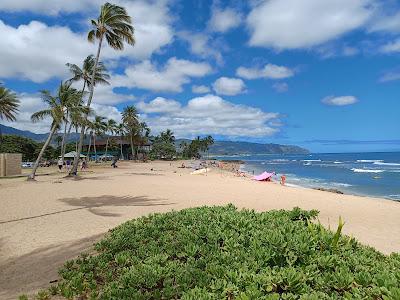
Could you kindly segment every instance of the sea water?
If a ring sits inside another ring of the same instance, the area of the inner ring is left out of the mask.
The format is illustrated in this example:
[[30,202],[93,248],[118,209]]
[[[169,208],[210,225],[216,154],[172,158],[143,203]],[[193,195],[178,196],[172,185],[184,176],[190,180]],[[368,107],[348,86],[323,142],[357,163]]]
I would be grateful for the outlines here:
[[242,170],[256,175],[265,171],[278,173],[275,180],[278,180],[282,174],[286,175],[286,181],[288,185],[309,188],[332,188],[337,189],[347,194],[380,197],[400,201],[400,152],[385,152],[381,153],[354,153],[314,154],[292,155],[287,154],[283,155],[245,155],[225,156],[216,157],[219,159],[233,159],[245,161]]

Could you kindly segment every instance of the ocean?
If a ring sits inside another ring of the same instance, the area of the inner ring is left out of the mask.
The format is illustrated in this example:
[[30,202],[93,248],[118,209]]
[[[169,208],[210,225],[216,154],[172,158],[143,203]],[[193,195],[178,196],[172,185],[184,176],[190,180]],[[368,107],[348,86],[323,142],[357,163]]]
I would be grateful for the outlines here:
[[242,170],[256,175],[265,171],[278,173],[275,180],[279,180],[281,174],[285,174],[288,185],[293,186],[311,188],[332,188],[337,189],[347,194],[378,197],[400,201],[400,152],[373,152],[368,153],[347,153],[291,155],[254,155],[220,156],[215,158],[220,159],[231,159],[244,161],[246,163],[242,166]]

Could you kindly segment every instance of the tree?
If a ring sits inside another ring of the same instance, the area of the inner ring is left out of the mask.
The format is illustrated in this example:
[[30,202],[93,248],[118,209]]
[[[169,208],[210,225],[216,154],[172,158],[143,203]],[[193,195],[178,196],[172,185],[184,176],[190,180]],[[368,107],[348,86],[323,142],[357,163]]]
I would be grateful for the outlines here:
[[[66,148],[66,142],[71,130],[72,126],[78,127],[82,121],[82,114],[87,111],[83,106],[83,102],[82,98],[84,93],[84,91],[79,92],[77,89],[71,87],[71,81],[66,82],[61,84],[58,90],[58,98],[60,102],[60,105],[64,107],[65,111],[65,115],[63,120],[64,126],[64,130],[62,139],[61,144],[61,149],[60,154],[63,162]],[[68,129],[67,131],[68,124],[70,124]]]
[[138,119],[138,113],[136,108],[132,105],[130,106],[125,107],[122,113],[122,117],[123,123],[128,134],[130,139],[132,157],[133,159],[134,155],[135,157],[133,140],[136,134],[137,134],[139,122]]
[[37,153],[37,149],[39,148],[39,144],[35,141],[31,139],[25,137],[13,135],[5,135],[1,144],[0,145],[0,153],[22,153],[22,161],[32,161],[36,158],[34,153]]
[[51,129],[49,134],[35,162],[31,173],[28,177],[28,179],[33,180],[35,179],[36,172],[43,155],[51,140],[55,132],[60,126],[64,119],[65,107],[63,107],[59,98],[51,95],[49,91],[43,90],[45,91],[41,91],[41,97],[44,102],[48,105],[48,108],[42,110],[35,113],[31,116],[31,119],[34,123],[47,117],[51,117],[52,119]]
[[124,160],[123,152],[122,141],[123,137],[125,134],[125,127],[123,123],[121,123],[116,126],[116,133],[119,137],[120,149],[120,159]]
[[[97,20],[91,20],[92,25],[94,28],[88,34],[88,41],[91,42],[98,40],[98,48],[92,74],[89,89],[90,87],[89,97],[87,102],[87,106],[89,109],[93,97],[95,81],[95,74],[98,66],[103,40],[106,39],[108,45],[115,50],[124,50],[124,42],[125,42],[133,46],[135,42],[134,35],[134,29],[132,25],[131,18],[126,12],[125,8],[108,3],[101,6],[100,14]],[[77,154],[74,160],[73,166],[70,174],[77,175],[78,163],[83,143],[85,128],[82,128],[81,131]]]
[[66,65],[69,69],[73,76],[73,77],[68,80],[70,82],[76,82],[83,81],[83,85],[82,92],[86,91],[86,87],[90,88],[91,84],[91,76],[95,70],[95,74],[94,85],[99,84],[109,85],[110,83],[107,81],[110,79],[110,75],[107,73],[107,69],[102,62],[98,62],[96,70],[94,69],[95,61],[94,55],[90,55],[84,60],[82,68],[74,64],[67,63]]
[[105,132],[107,133],[107,137],[105,153],[105,156],[107,156],[109,141],[110,136],[108,134],[111,134],[111,136],[115,133],[117,124],[115,120],[111,119],[109,119],[106,124]]
[[96,140],[96,136],[101,136],[105,132],[107,125],[107,124],[105,121],[106,118],[101,116],[95,116],[95,118],[93,122],[93,143],[95,155],[95,159],[97,162],[97,157]]
[[168,129],[164,132],[161,132],[160,135],[156,136],[154,139],[151,152],[150,153],[151,156],[156,158],[167,159],[172,159],[176,154],[175,142],[175,138],[172,131]]
[[[12,92],[8,89],[0,85],[0,119],[2,120],[15,121],[16,119],[16,115],[19,111],[18,107],[20,102],[16,94]],[[2,138],[1,128],[0,129],[0,143]]]

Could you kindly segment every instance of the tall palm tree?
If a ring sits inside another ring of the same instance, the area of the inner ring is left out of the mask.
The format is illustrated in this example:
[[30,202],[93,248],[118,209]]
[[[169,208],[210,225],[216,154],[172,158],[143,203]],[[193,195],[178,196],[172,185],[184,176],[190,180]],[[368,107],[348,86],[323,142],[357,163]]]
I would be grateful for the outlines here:
[[[134,35],[134,29],[132,25],[131,17],[127,13],[125,8],[110,3],[106,3],[101,6],[100,14],[97,20],[91,20],[93,28],[88,34],[88,41],[91,42],[98,40],[98,47],[90,83],[90,91],[87,103],[87,107],[90,107],[94,92],[95,76],[100,56],[102,45],[105,38],[107,43],[112,48],[116,50],[124,50],[124,42],[125,42],[133,46],[135,42]],[[77,173],[79,156],[82,148],[85,129],[82,127],[77,154],[75,158],[71,174],[76,175]]]
[[[2,120],[15,121],[16,119],[16,114],[18,113],[19,109],[18,109],[20,101],[18,99],[17,95],[6,88],[0,85],[0,119]],[[1,128],[0,129],[0,143],[2,138]]]
[[116,133],[119,137],[120,149],[120,159],[123,160],[124,160],[123,151],[122,143],[122,139],[125,134],[125,127],[123,123],[121,123],[116,126]]
[[[60,104],[65,108],[64,127],[64,131],[61,143],[61,158],[63,162],[66,148],[66,142],[71,130],[72,126],[77,124],[86,108],[83,107],[83,103],[82,99],[84,91],[80,92],[76,89],[71,87],[71,82],[66,82],[61,84],[58,90],[58,97]],[[68,124],[70,124],[69,128],[67,131]]]
[[133,140],[137,133],[139,124],[138,115],[137,109],[132,105],[130,106],[125,107],[122,113],[122,119],[130,139],[131,148],[132,158],[135,156]]
[[93,122],[93,143],[95,155],[95,159],[97,162],[97,155],[96,140],[96,136],[101,136],[105,132],[107,125],[107,124],[105,121],[106,118],[101,116],[95,116],[95,118]]
[[108,120],[106,124],[105,132],[107,133],[107,139],[106,143],[105,156],[107,156],[109,141],[110,135],[108,134],[111,134],[111,136],[115,133],[116,129],[117,123],[116,121],[112,119],[108,119]]
[[51,140],[55,132],[60,126],[64,119],[65,107],[63,107],[61,103],[59,98],[51,95],[49,91],[41,91],[41,97],[44,102],[49,106],[45,109],[34,113],[31,117],[31,119],[34,123],[47,117],[51,117],[52,119],[51,129],[49,134],[40,152],[34,165],[31,173],[27,178],[33,180],[35,179],[36,172],[43,155]]

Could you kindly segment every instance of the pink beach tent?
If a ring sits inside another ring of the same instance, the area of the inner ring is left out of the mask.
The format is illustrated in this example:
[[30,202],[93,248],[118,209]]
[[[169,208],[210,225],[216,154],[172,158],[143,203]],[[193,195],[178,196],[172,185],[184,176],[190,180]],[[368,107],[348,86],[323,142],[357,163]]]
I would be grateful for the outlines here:
[[263,172],[262,174],[255,176],[252,178],[253,180],[262,181],[269,181],[272,177],[272,176],[276,174],[273,173]]

